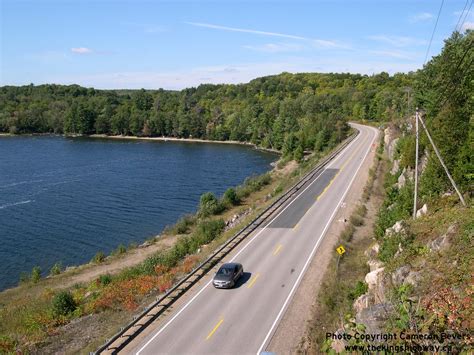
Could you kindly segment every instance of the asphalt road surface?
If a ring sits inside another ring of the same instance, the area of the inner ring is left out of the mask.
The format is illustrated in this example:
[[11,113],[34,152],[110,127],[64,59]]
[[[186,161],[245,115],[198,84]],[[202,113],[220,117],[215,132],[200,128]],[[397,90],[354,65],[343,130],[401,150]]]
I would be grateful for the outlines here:
[[235,288],[230,290],[216,289],[209,282],[203,285],[191,299],[168,315],[159,327],[133,348],[135,354],[257,354],[264,351],[305,271],[351,185],[368,153],[373,146],[377,136],[377,130],[370,127],[354,124],[360,133],[307,187],[303,189],[295,199],[280,210],[276,216],[265,226],[257,230],[240,245],[235,253],[223,262],[235,261],[243,265],[245,274]]

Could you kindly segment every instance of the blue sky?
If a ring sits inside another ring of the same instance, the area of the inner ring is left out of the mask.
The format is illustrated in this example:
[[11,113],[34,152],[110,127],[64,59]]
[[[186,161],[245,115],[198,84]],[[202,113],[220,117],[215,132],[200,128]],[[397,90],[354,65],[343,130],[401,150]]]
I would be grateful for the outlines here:
[[[284,72],[347,72],[369,74],[385,71],[392,73],[416,70],[422,67],[441,1],[394,0],[270,1],[121,1],[113,0],[91,1],[64,0],[60,1],[19,1],[1,0],[1,62],[0,85],[14,85],[51,83],[70,84],[74,83],[89,87],[104,88],[155,88],[178,89],[206,83],[242,83],[260,76]],[[445,0],[429,56],[439,54],[445,38],[449,37],[456,26],[467,0]],[[463,29],[474,28],[473,8],[466,14]]]

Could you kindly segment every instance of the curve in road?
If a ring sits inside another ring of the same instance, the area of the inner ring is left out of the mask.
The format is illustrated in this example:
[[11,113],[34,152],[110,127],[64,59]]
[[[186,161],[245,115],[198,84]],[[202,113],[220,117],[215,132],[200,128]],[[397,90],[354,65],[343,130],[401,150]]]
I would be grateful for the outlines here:
[[303,191],[280,211],[267,225],[254,232],[249,241],[238,249],[226,262],[234,261],[242,263],[246,272],[235,288],[228,290],[214,289],[209,281],[186,303],[174,313],[156,330],[139,343],[132,343],[125,351],[142,355],[147,354],[256,354],[263,352],[271,337],[320,243],[353,182],[376,139],[378,131],[374,128],[356,124],[352,124],[360,133]]

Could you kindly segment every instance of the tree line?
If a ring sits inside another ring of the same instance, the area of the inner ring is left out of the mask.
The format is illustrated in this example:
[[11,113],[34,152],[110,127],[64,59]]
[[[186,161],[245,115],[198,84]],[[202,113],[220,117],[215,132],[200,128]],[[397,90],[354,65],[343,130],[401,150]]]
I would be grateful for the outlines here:
[[16,134],[33,133],[130,135],[245,141],[287,153],[306,150],[321,150],[338,142],[346,136],[348,131],[347,119],[386,120],[406,115],[410,109],[406,94],[413,81],[413,73],[390,75],[384,72],[376,75],[303,73],[299,74],[286,73],[259,78],[245,84],[233,85],[215,85],[207,84],[179,91],[161,90],[99,90],[72,85],[6,86],[0,88],[0,131]]

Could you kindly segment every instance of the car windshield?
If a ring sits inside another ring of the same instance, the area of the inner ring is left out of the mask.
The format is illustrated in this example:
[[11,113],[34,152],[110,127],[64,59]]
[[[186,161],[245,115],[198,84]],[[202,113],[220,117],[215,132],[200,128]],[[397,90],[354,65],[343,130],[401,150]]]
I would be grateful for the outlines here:
[[232,268],[227,268],[221,267],[223,268],[220,268],[217,274],[220,275],[228,275],[232,274]]

